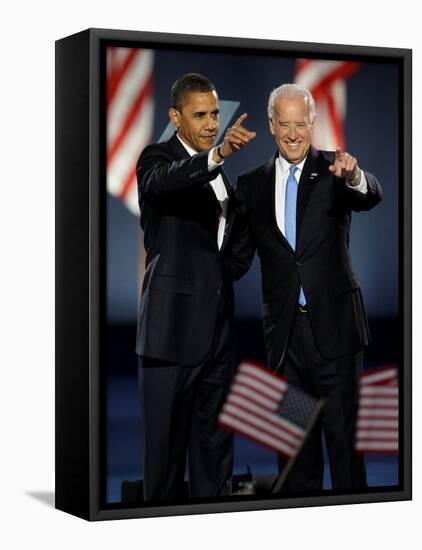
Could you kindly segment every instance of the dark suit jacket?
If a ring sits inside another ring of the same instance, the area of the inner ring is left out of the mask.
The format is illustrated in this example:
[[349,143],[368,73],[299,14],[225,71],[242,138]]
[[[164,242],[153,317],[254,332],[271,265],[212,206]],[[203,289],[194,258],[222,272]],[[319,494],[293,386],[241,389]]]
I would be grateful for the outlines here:
[[327,167],[333,163],[335,154],[311,148],[304,165],[298,188],[297,211],[296,252],[292,249],[277,226],[275,212],[275,157],[271,158],[268,162],[240,176],[237,185],[239,194],[244,200],[244,217],[247,221],[247,236],[244,248],[244,259],[249,258],[256,247],[261,262],[263,305],[263,323],[270,368],[276,370],[280,368],[297,310],[300,285],[303,287],[308,307],[310,320],[319,350],[326,359],[333,359],[359,350],[369,342],[369,332],[358,279],[353,270],[349,249],[349,241],[352,210],[369,210],[382,200],[382,190],[375,177],[365,171],[368,187],[367,195],[346,187],[344,179],[333,176]]
[[[137,163],[137,171],[139,202],[146,255],[146,269],[139,306],[136,351],[140,356],[191,366],[196,365],[203,361],[211,347],[218,310],[222,293],[229,308],[233,301],[232,280],[236,273],[243,273],[238,264],[229,258],[229,237],[239,203],[227,177],[220,167],[210,172],[208,168],[208,152],[202,152],[191,157],[175,135],[168,142],[150,145],[144,149]],[[222,247],[218,251],[216,231],[216,214],[219,204],[209,183],[221,172],[229,196],[226,231]]]

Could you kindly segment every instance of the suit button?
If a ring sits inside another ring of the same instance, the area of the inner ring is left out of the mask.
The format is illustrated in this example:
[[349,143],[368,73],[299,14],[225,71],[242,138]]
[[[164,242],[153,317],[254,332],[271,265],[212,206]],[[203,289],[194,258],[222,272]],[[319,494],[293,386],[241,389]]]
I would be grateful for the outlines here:
[[221,295],[221,289],[217,289],[216,293],[217,295]]
[[302,265],[303,264],[299,261],[296,261],[296,265],[297,267],[301,267]]

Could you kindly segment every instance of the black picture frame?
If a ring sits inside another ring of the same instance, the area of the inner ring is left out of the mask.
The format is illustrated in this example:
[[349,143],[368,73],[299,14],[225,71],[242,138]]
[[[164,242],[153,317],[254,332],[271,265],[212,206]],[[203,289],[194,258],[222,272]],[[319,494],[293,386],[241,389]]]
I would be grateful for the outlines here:
[[[411,153],[412,148],[411,125],[412,51],[405,49],[247,39],[100,29],[89,29],[56,42],[56,508],[88,520],[102,520],[342,504],[406,500],[412,498],[411,389]],[[104,64],[102,56],[107,45],[132,47],[201,48],[208,51],[242,50],[246,53],[337,59],[353,59],[397,64],[399,72],[399,173],[401,182],[399,212],[399,279],[402,363],[400,371],[400,480],[397,487],[372,488],[358,493],[335,493],[289,498],[243,498],[146,506],[126,504],[110,505],[104,501],[104,378],[101,365],[105,362],[104,291],[106,274],[105,251],[105,175]]]

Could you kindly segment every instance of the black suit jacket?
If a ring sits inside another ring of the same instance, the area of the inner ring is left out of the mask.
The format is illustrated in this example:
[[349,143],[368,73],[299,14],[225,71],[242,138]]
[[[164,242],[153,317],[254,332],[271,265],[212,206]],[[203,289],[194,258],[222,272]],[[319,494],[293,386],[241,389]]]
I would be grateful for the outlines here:
[[343,178],[334,177],[328,169],[336,154],[311,148],[304,165],[298,187],[297,210],[296,252],[292,249],[277,226],[275,211],[275,159],[278,153],[266,163],[240,176],[237,184],[239,195],[244,199],[244,241],[243,252],[244,260],[250,261],[253,251],[257,249],[261,264],[263,304],[263,324],[270,369],[280,369],[297,310],[300,284],[304,290],[314,335],[321,354],[329,360],[359,350],[369,342],[369,332],[359,282],[353,270],[349,249],[349,241],[352,211],[369,210],[382,199],[382,190],[375,177],[365,171],[369,191],[365,194],[347,187]]
[[[191,157],[175,135],[168,142],[150,145],[144,149],[137,163],[137,173],[139,202],[146,255],[146,269],[139,306],[136,351],[141,356],[189,366],[197,365],[204,360],[212,344],[218,310],[222,293],[229,308],[233,302],[232,279],[243,272],[236,261],[230,259],[229,237],[239,203],[227,177],[221,167],[209,172],[208,167],[208,152],[202,152]],[[229,196],[226,229],[222,247],[218,249],[216,231],[216,213],[219,206],[213,190],[208,183],[221,173]]]

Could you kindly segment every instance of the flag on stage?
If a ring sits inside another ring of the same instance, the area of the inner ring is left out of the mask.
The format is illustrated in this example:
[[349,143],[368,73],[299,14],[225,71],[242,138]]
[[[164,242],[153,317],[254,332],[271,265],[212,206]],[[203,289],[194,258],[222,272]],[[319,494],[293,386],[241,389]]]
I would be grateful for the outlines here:
[[110,47],[107,51],[107,96],[106,100],[107,110],[107,191],[122,200],[132,213],[139,216],[136,175],[135,169],[138,158],[143,149],[152,140],[153,128],[154,102],[153,97],[153,68],[154,54],[152,50],[134,48]]
[[268,447],[289,458],[294,457],[298,452],[321,409],[322,403],[294,386],[288,384],[287,379],[274,373],[267,368],[250,361],[245,361],[240,364],[236,375],[231,386],[229,394],[219,416],[219,424],[232,431],[237,432],[258,443]]
[[360,394],[356,433],[356,451],[360,453],[397,454],[399,449],[398,418],[398,382],[397,369],[394,365],[382,368],[364,372],[361,377],[360,384]]
[[319,60],[298,59],[296,64],[295,83],[307,88],[312,94],[315,100],[317,116],[313,137],[313,144],[316,148],[326,150],[344,149],[345,143],[343,124],[346,114],[346,105],[347,101],[346,90],[346,79],[359,69],[360,63],[354,62]]

